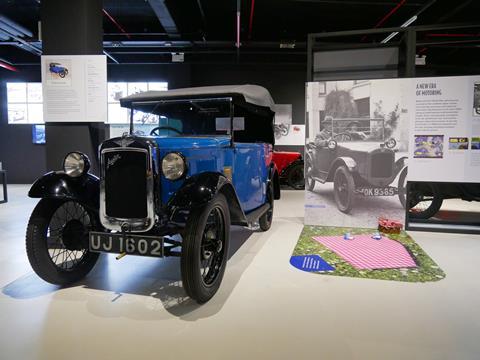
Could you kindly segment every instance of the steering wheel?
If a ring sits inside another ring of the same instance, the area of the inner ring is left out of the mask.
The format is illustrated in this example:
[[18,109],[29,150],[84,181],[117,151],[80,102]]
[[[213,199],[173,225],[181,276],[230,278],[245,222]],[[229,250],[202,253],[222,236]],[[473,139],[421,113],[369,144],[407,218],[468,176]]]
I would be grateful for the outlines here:
[[338,133],[333,136],[332,139],[339,141],[350,141],[352,140],[352,136],[350,134],[346,133]]
[[160,136],[160,130],[166,130],[173,131],[181,135],[182,133],[181,131],[173,127],[167,126],[159,126],[154,128],[150,131],[150,135],[153,136]]

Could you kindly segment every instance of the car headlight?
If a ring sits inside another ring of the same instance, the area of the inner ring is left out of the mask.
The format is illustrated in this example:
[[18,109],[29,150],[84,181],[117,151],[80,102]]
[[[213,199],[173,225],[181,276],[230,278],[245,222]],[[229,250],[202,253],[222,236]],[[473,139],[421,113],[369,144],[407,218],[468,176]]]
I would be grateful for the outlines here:
[[397,144],[396,140],[393,138],[388,139],[385,143],[385,146],[390,149],[396,148],[395,147]]
[[186,170],[186,163],[184,158],[180,153],[171,152],[163,157],[161,166],[163,175],[169,180],[176,180],[180,178],[185,174]]
[[335,150],[337,146],[337,141],[332,139],[330,140],[329,140],[327,145],[328,149],[333,150]]
[[74,177],[78,177],[86,173],[90,168],[90,162],[88,156],[82,153],[78,152],[71,152],[65,157],[63,165],[64,172],[69,176]]

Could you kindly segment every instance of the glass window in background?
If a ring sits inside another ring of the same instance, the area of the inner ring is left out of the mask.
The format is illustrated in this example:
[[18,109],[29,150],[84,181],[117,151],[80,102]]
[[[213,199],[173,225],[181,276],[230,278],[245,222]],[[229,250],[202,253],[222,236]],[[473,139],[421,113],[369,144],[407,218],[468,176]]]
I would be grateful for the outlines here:
[[43,111],[42,104],[43,100],[41,83],[7,83],[7,98],[8,120],[8,124],[40,124],[44,123],[43,118]]

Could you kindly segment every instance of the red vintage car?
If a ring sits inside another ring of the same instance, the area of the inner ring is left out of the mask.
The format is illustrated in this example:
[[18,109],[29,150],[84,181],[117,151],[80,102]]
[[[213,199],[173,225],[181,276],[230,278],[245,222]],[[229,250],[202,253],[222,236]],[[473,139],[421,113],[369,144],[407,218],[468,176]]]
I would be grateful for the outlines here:
[[280,175],[280,180],[284,183],[297,190],[301,190],[305,188],[304,166],[304,162],[301,154],[297,152],[285,152],[275,151],[273,154],[273,160],[275,164]]

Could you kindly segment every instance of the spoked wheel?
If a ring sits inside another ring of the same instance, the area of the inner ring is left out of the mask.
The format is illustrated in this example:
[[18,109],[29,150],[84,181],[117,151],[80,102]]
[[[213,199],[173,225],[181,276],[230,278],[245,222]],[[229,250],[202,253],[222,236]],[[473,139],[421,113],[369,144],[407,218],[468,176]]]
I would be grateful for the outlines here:
[[305,188],[304,163],[302,162],[296,164],[289,169],[287,176],[287,184],[291,187],[297,190],[301,190]]
[[345,166],[340,166],[336,171],[334,177],[334,194],[336,203],[339,210],[345,213],[350,212],[353,206],[354,198],[354,193],[355,187],[353,178],[351,174]]
[[410,194],[410,202],[409,217],[416,219],[427,219],[433,217],[440,209],[443,203],[443,199],[439,190],[438,187],[432,184],[424,183],[420,189],[418,186],[413,185]]
[[313,191],[315,187],[315,181],[312,177],[313,167],[311,161],[307,160],[305,166],[305,172],[304,177],[305,175],[305,181],[306,189],[309,191]]
[[218,194],[210,203],[203,207],[192,211],[187,222],[186,230],[183,240],[181,258],[181,269],[183,285],[188,295],[199,303],[204,303],[211,299],[217,291],[221,283],[226,266],[229,245],[230,221],[230,217],[228,205],[225,198],[222,194]]
[[269,183],[267,190],[267,201],[270,207],[269,208],[259,219],[259,224],[260,228],[262,231],[266,231],[270,229],[273,220],[274,204],[274,193],[272,183]]
[[28,258],[33,269],[42,279],[53,284],[64,285],[77,281],[86,276],[96,263],[99,254],[88,251],[88,234],[94,227],[96,221],[94,215],[90,213],[80,204],[74,201],[65,201],[49,199],[42,199],[38,204],[31,215],[26,234],[26,246]]

